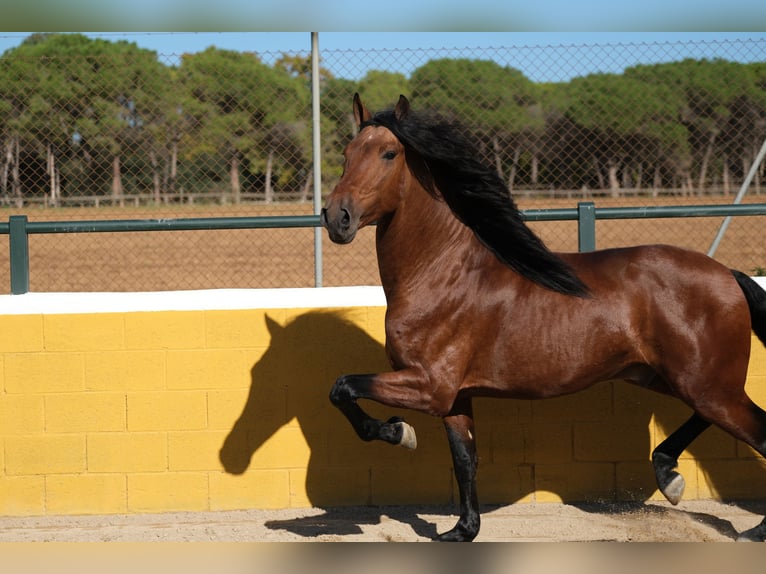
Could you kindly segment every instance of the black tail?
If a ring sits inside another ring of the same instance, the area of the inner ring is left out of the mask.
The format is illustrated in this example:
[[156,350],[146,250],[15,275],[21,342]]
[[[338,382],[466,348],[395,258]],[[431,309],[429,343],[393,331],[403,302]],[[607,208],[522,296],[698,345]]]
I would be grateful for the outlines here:
[[766,345],[766,291],[754,280],[746,274],[736,270],[731,270],[744,294],[750,310],[752,329],[764,345]]

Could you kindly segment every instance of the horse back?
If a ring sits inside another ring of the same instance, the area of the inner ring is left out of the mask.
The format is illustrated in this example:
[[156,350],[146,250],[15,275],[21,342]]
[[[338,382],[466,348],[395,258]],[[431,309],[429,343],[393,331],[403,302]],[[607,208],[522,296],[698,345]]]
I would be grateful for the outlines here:
[[563,258],[599,297],[618,289],[628,292],[641,292],[650,296],[666,292],[678,292],[680,296],[688,297],[694,294],[706,293],[715,299],[732,297],[743,302],[742,294],[728,267],[702,253],[675,246],[658,244],[609,249],[585,253],[561,254]]
[[[513,392],[532,397],[553,396],[580,390],[599,380],[626,378],[645,386],[657,386],[659,381],[677,381],[681,373],[702,372],[707,368],[722,370],[736,365],[736,371],[746,368],[750,345],[750,323],[747,303],[732,273],[728,268],[703,254],[671,246],[652,245],[561,255],[589,288],[589,298],[579,298],[533,289],[525,303],[536,304],[537,312],[523,313],[525,336],[508,345],[505,357],[512,366]],[[546,357],[544,362],[519,359],[527,356]]]
[[670,346],[691,344],[700,347],[726,341],[743,349],[749,349],[751,327],[748,304],[730,268],[702,253],[668,245],[647,245],[634,247],[611,249],[564,257],[591,290],[598,307],[625,323],[625,328],[641,335],[644,340],[659,342],[658,352],[667,352]]

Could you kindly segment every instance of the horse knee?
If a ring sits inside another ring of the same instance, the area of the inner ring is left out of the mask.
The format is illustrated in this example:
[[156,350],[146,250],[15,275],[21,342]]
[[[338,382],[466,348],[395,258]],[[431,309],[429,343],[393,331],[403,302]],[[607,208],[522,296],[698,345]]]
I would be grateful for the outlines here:
[[330,392],[329,399],[335,406],[340,407],[354,402],[360,398],[368,398],[374,375],[342,375],[337,379]]
[[351,402],[353,399],[348,382],[348,377],[344,375],[337,379],[330,392],[329,397],[331,403],[337,407],[345,403]]

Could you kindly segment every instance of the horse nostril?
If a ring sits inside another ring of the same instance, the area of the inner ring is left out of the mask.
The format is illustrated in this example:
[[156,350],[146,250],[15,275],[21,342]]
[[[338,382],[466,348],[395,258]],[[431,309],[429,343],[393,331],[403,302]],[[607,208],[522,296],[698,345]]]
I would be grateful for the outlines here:
[[349,224],[351,219],[350,213],[347,209],[343,208],[341,208],[342,215],[341,222],[344,226],[345,226]]

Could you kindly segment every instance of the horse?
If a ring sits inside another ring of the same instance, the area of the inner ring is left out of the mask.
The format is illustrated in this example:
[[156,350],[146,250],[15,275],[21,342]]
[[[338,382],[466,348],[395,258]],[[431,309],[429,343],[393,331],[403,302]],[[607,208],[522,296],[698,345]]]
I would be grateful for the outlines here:
[[[574,393],[602,381],[619,379],[681,400],[692,409],[692,416],[653,450],[651,460],[659,489],[672,504],[680,502],[686,482],[676,469],[679,455],[711,424],[719,427],[766,457],[766,413],[744,391],[753,331],[766,346],[766,292],[747,274],[728,268],[704,254],[668,245],[645,245],[580,253],[553,253],[527,225],[497,170],[483,163],[459,123],[427,111],[414,111],[403,94],[392,108],[372,114],[355,93],[352,112],[359,131],[345,147],[343,173],[321,209],[320,220],[334,244],[349,244],[362,227],[375,223],[377,259],[382,287],[386,296],[385,347],[392,371],[373,374],[346,374],[337,378],[328,396],[363,441],[379,440],[415,449],[417,433],[401,416],[382,421],[369,416],[358,403],[361,398],[442,418],[446,430],[459,496],[459,519],[453,528],[436,536],[438,541],[473,541],[481,527],[476,480],[478,463],[472,404],[473,397],[541,399]],[[758,525],[739,534],[738,540],[763,541],[766,537],[766,516]]]

